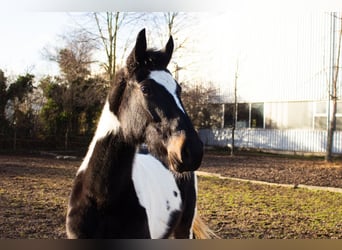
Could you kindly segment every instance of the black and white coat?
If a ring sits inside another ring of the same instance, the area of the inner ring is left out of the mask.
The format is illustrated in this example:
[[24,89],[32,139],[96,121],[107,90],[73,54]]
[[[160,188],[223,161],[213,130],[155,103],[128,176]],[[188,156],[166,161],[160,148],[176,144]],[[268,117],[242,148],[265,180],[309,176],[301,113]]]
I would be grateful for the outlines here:
[[[146,50],[145,30],[138,34],[136,45],[127,61],[127,67],[119,71],[103,108],[96,131],[83,162],[77,172],[69,200],[66,222],[67,238],[166,238],[170,237],[181,238],[192,238],[192,226],[196,208],[196,177],[193,171],[199,167],[202,157],[202,145],[185,112],[178,93],[179,86],[166,68],[172,54],[173,44],[171,37],[165,49],[159,52]],[[146,143],[151,154],[139,154],[137,149],[141,143]]]

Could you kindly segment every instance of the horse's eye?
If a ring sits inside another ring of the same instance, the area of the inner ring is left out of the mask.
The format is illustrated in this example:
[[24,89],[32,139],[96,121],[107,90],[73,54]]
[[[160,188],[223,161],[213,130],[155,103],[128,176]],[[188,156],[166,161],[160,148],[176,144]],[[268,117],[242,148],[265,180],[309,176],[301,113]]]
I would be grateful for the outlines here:
[[150,94],[150,90],[149,86],[145,85],[142,85],[140,88],[143,94],[145,95],[149,95]]

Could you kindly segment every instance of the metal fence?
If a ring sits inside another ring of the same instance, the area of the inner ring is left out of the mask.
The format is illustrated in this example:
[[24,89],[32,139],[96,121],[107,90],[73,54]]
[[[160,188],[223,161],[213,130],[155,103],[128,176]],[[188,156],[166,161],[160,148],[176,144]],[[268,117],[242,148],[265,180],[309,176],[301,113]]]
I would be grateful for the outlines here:
[[[276,150],[309,153],[325,153],[327,133],[328,132],[319,130],[304,130],[294,129],[288,130],[266,129],[235,129],[235,146],[240,148],[264,150]],[[230,147],[232,143],[232,129],[200,129],[199,134],[201,139],[205,145],[210,146]],[[338,154],[342,154],[342,131],[336,131],[334,134],[334,138],[333,153]]]

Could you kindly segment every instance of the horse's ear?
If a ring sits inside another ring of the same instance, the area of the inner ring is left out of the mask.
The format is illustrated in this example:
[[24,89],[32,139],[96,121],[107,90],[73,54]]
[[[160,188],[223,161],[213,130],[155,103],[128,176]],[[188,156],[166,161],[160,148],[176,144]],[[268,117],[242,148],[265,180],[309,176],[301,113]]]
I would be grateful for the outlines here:
[[136,62],[141,63],[144,61],[146,54],[147,45],[146,38],[145,29],[142,29],[138,34],[136,41],[135,47],[134,49],[134,53]]
[[174,47],[174,44],[172,36],[171,35],[166,45],[162,51],[164,53],[165,57],[165,68],[168,65],[171,59]]
[[140,64],[142,65],[144,63],[146,55],[146,51],[147,47],[146,38],[145,29],[142,29],[138,34],[136,41],[136,43],[133,49],[127,59],[126,64],[129,72],[132,73],[136,67],[136,66]]

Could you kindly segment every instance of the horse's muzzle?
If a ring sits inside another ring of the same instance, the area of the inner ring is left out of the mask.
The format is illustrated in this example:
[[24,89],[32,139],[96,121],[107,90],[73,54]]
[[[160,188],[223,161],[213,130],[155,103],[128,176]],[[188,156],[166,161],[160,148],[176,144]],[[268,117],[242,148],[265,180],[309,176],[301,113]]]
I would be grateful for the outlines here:
[[196,133],[192,133],[191,135],[186,135],[186,133],[182,131],[173,136],[169,139],[167,148],[169,163],[171,170],[178,172],[193,171],[197,170],[200,166],[202,161],[203,155],[203,144]]

